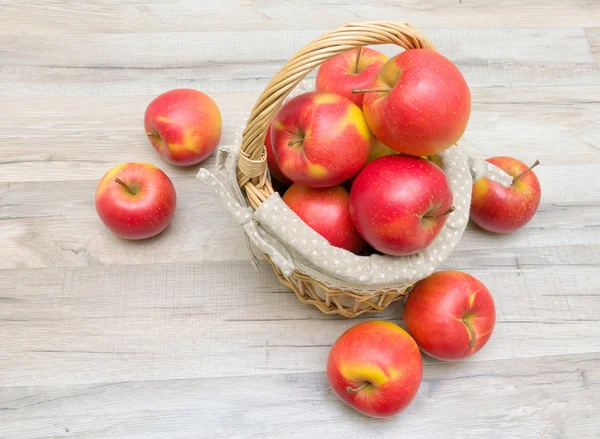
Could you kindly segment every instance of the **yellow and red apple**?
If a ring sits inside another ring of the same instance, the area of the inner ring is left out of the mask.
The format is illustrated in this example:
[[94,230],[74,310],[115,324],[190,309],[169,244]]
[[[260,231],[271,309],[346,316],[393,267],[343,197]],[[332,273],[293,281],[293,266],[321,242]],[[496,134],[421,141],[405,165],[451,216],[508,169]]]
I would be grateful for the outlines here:
[[341,185],[325,188],[309,188],[296,183],[287,190],[282,198],[289,208],[293,211],[310,227],[326,239],[334,246],[339,247],[358,254],[364,249],[365,243],[353,224],[349,209],[349,194]]
[[168,176],[160,169],[150,164],[135,162],[118,165],[105,174],[97,187],[95,199],[96,210],[101,220],[114,234],[127,239],[143,239],[157,235],[167,227],[173,218],[176,206],[176,194],[174,186]]
[[348,99],[332,93],[318,92],[310,92],[294,97],[279,110],[272,123],[271,139],[276,160],[282,173],[292,181],[310,187],[328,187],[338,185],[349,179],[363,167],[367,160],[373,138],[361,110]]
[[423,49],[411,49],[392,58],[382,67],[373,83],[366,89],[357,89],[356,92],[364,93],[363,110],[369,126],[374,135],[389,147],[401,153],[418,156],[427,156],[440,153],[458,141],[466,129],[470,114],[471,104],[471,95],[465,79],[454,64],[438,53]]
[[405,155],[388,155],[375,160],[367,165],[353,181],[350,196],[350,210],[355,226],[367,243],[380,252],[395,256],[408,255],[420,252],[430,244],[440,232],[447,219],[448,214],[452,212],[452,193],[445,174],[438,166],[423,158]]
[[334,93],[345,97],[349,99],[360,108],[362,109],[364,95],[359,93],[353,93],[353,89],[362,89],[368,87],[375,79],[378,72],[388,59],[385,55],[375,50],[364,47],[347,51],[332,58],[324,62],[319,68],[316,77],[316,90],[321,91]]
[[390,322],[380,321],[366,321],[349,329],[340,336],[333,345],[329,354],[326,372],[327,378],[332,389],[341,400],[362,413],[374,417],[388,417],[396,414],[408,406],[417,393],[422,379],[423,365],[418,346],[410,335],[400,327]]
[[404,306],[403,319],[407,330],[425,353],[441,360],[458,360],[472,355],[477,352],[486,344],[492,333],[495,323],[495,308],[493,298],[485,285],[475,278],[465,273],[456,271],[442,271],[433,274],[417,283],[409,294]]
[[541,198],[541,189],[539,181],[531,169],[537,165],[537,160],[530,168],[524,163],[511,157],[499,156],[485,160],[505,171],[514,178],[511,186],[505,187],[487,178],[482,178],[473,185],[470,217],[477,225],[486,230],[497,233],[509,233],[522,227],[529,222],[537,211]]
[[196,164],[206,159],[215,149],[220,141],[222,125],[220,112],[215,102],[207,95],[199,91],[191,89],[175,89],[166,92],[155,98],[148,106],[145,113],[144,122],[146,133],[152,145],[162,158],[169,163],[180,166],[188,166]]

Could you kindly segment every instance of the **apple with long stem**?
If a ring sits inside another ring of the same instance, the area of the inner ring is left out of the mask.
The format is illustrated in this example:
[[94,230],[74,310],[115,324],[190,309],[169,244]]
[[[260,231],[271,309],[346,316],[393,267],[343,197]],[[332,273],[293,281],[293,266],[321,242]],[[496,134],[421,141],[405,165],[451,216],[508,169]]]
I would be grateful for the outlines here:
[[336,56],[326,61],[319,67],[316,77],[316,90],[334,93],[345,97],[349,99],[360,108],[362,109],[364,94],[357,94],[352,92],[353,89],[368,87],[375,79],[378,72],[388,59],[385,55],[375,50],[364,47],[350,50]]
[[150,164],[137,162],[118,165],[105,174],[98,184],[95,199],[96,210],[103,223],[116,235],[128,239],[144,239],[157,235],[167,227],[173,218],[176,206],[176,194],[174,186],[168,176],[160,169]]
[[537,211],[541,198],[541,188],[538,178],[532,170],[539,164],[538,160],[529,167],[524,163],[514,158],[503,156],[489,158],[486,161],[500,168],[513,177],[511,186],[505,187],[487,178],[482,178],[473,185],[470,212],[471,219],[480,227],[488,231],[498,233],[508,233],[523,227],[530,221]]
[[368,124],[373,134],[387,146],[401,153],[418,156],[427,156],[440,153],[458,141],[466,129],[470,114],[471,104],[470,91],[462,74],[454,64],[438,53],[424,49],[412,49],[397,55],[384,64],[373,83],[367,88],[358,88],[352,91],[359,94],[364,94],[363,109]]

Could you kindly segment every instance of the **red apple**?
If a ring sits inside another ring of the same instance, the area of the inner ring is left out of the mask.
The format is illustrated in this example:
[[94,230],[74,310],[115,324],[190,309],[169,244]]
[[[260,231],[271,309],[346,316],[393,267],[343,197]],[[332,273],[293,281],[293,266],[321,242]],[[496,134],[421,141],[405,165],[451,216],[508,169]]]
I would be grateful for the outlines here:
[[127,239],[142,239],[154,236],[161,232],[168,226],[172,219],[176,208],[176,195],[174,186],[168,176],[160,169],[150,164],[137,162],[121,164],[110,170],[100,181],[96,191],[95,202],[97,212],[101,220],[114,234]]
[[267,131],[265,139],[266,154],[267,158],[267,163],[271,176],[278,181],[284,184],[290,186],[293,182],[286,177],[280,169],[275,157],[271,140],[271,131],[272,123]]
[[353,181],[350,197],[350,211],[355,225],[366,242],[380,252],[394,256],[415,254],[426,248],[436,237],[446,222],[448,214],[452,212],[452,194],[445,174],[438,166],[423,158],[403,155],[390,155],[378,159],[368,164]]
[[522,162],[512,157],[491,157],[486,160],[504,171],[513,177],[513,184],[507,188],[487,178],[482,178],[473,185],[472,198],[470,210],[470,217],[480,227],[491,232],[500,233],[509,233],[524,226],[531,220],[538,208],[541,197],[541,189],[539,181],[531,169],[540,163],[537,161],[529,168]]
[[196,164],[207,158],[215,149],[220,141],[221,133],[221,115],[218,107],[210,97],[199,91],[191,89],[175,89],[164,93],[155,98],[148,106],[145,113],[144,123],[147,136],[153,146],[165,161],[174,165],[187,166]]
[[380,70],[376,79],[368,88],[364,98],[363,108],[366,120],[374,135],[390,148],[406,154],[418,156],[428,156],[441,152],[457,142],[465,131],[470,116],[471,96],[466,81],[460,72],[450,61],[439,54],[425,49],[413,49],[404,52],[390,59]]
[[418,282],[411,291],[405,303],[403,318],[407,330],[425,353],[441,360],[456,360],[473,355],[483,347],[491,336],[495,323],[495,308],[493,299],[489,291],[479,280],[465,273],[456,271],[440,271]]
[[331,388],[340,399],[363,414],[374,417],[387,417],[395,415],[409,405],[419,389],[423,372],[422,358],[417,345],[410,335],[398,326],[390,322],[372,320],[361,323],[349,329],[340,336],[333,345],[329,354],[326,373]]
[[295,182],[285,193],[282,199],[288,206],[293,211],[309,226],[323,237],[328,240],[331,245],[342,248],[354,253],[359,253],[364,249],[365,243],[353,224],[349,209],[349,193],[341,186],[335,186],[327,188],[308,188]]
[[316,90],[321,91],[334,93],[345,97],[349,99],[360,108],[362,109],[364,94],[358,93],[353,93],[352,90],[357,88],[361,89],[366,88],[375,80],[378,72],[388,59],[385,55],[375,50],[364,47],[347,51],[332,58],[324,62],[319,68],[316,77]]
[[346,98],[331,93],[317,92],[309,92],[298,96],[292,99],[281,108],[274,119],[271,136],[276,159],[283,174],[291,180],[309,187],[326,187],[338,185],[349,179],[365,165],[371,147],[372,137],[361,110]]

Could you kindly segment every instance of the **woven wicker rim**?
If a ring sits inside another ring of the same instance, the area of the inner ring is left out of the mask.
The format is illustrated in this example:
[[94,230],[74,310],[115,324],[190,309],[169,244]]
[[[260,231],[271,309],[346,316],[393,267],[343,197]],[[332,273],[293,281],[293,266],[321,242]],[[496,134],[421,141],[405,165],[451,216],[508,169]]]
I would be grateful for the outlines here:
[[245,190],[250,205],[256,209],[273,193],[273,189],[267,177],[266,153],[264,143],[267,130],[273,118],[287,96],[313,69],[331,57],[355,48],[369,45],[394,44],[406,49],[422,48],[436,51],[435,46],[422,34],[407,23],[399,22],[378,21],[346,25],[323,35],[300,50],[277,72],[261,94],[252,110],[243,133],[237,172],[238,185]]

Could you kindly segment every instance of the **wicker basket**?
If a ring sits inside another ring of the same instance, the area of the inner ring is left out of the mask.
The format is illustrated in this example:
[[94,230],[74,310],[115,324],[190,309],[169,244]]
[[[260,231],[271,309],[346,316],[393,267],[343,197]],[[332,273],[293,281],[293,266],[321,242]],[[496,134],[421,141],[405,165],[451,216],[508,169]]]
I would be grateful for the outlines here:
[[[245,194],[250,205],[256,210],[274,191],[268,176],[264,143],[266,132],[277,111],[287,96],[311,71],[329,58],[354,48],[368,45],[387,44],[394,44],[406,49],[422,48],[436,50],[433,44],[415,29],[406,23],[386,22],[368,22],[357,24],[349,24],[320,37],[296,53],[276,74],[263,91],[249,116],[246,127],[243,132],[237,171],[237,182]],[[405,296],[411,287],[366,294],[360,291],[344,290],[329,287],[305,274],[295,271],[287,277],[268,257],[280,282],[293,290],[302,302],[312,304],[327,314],[338,314],[348,317],[353,317],[368,312],[382,311],[391,303]]]

